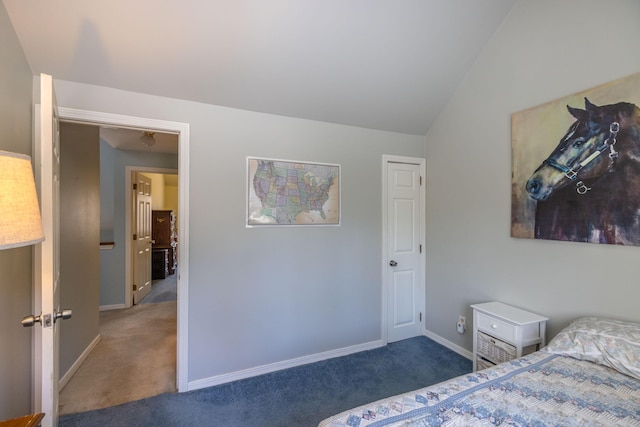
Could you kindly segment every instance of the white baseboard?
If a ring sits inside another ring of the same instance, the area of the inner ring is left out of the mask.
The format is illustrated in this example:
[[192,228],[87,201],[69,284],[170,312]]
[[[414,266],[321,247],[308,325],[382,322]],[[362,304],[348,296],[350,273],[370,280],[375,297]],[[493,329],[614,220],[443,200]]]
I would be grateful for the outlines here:
[[371,342],[315,354],[247,369],[230,373],[188,382],[186,391],[190,391],[213,386],[277,371],[333,358],[382,347],[386,344],[381,340]]
[[99,306],[99,311],[106,311],[110,310],[127,308],[128,307],[124,304],[112,304],[114,305],[109,305]]
[[473,360],[473,353],[441,337],[430,331],[425,330],[425,336],[455,352],[470,360]]
[[82,364],[97,345],[101,341],[101,336],[97,335],[96,337],[83,352],[79,357],[62,377],[59,381],[58,389],[61,390],[63,389]]

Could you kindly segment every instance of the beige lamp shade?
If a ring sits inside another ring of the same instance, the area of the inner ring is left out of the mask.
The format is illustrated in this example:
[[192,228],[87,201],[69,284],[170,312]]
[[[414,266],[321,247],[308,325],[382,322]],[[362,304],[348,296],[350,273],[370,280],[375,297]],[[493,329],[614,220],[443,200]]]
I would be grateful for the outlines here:
[[41,242],[44,238],[38,202],[30,157],[22,154],[0,151],[0,249],[6,249],[29,245]]

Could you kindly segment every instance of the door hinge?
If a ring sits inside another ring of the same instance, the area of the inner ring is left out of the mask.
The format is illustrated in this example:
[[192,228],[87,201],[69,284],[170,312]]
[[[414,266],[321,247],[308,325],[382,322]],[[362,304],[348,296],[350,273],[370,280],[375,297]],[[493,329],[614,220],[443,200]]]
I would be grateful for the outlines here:
[[133,240],[137,240],[137,234],[133,234]]
[[135,284],[133,284],[133,291],[137,291],[137,285]]
[[422,244],[420,244],[419,247],[419,253],[422,253]]
[[137,183],[133,183],[133,190],[137,190]]
[[419,185],[422,186],[422,176],[420,176],[419,179]]
[[419,316],[420,322],[422,322],[422,315],[421,311]]

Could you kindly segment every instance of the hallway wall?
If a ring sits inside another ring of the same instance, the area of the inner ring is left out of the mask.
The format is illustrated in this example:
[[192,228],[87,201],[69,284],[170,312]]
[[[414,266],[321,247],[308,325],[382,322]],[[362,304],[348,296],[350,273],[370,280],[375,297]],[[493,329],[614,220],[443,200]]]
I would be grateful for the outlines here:
[[77,124],[61,123],[60,130],[61,169],[60,184],[60,252],[61,308],[74,310],[72,318],[60,322],[60,346],[59,373],[61,378],[99,334],[98,313],[99,293],[100,191],[98,127]]

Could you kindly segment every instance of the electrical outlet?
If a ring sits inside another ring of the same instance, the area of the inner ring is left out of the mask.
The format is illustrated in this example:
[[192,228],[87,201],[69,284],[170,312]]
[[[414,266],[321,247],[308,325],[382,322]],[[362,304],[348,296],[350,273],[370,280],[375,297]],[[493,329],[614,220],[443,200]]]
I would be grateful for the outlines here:
[[464,325],[466,330],[466,320],[465,316],[461,315],[460,314],[458,322]]
[[456,328],[458,333],[462,334],[465,332],[466,328],[466,320],[465,316],[460,315],[459,318],[458,323],[457,321]]

